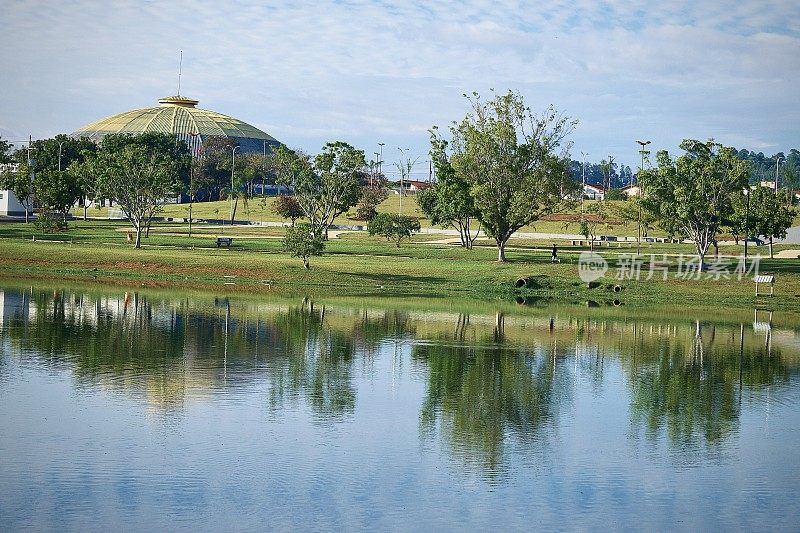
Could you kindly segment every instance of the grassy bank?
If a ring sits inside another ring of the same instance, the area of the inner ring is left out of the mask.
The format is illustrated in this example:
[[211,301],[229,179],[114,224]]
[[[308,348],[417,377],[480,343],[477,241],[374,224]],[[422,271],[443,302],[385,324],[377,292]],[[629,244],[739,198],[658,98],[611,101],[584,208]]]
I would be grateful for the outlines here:
[[[126,241],[126,225],[116,222],[73,222],[66,233],[50,235],[39,234],[28,224],[0,224],[0,276],[21,280],[52,279],[169,288],[192,288],[231,292],[301,292],[321,295],[398,297],[453,298],[533,302],[541,298],[559,301],[609,303],[617,300],[626,305],[676,304],[698,306],[727,306],[752,309],[755,304],[791,310],[800,307],[800,262],[796,259],[761,260],[761,270],[778,273],[775,298],[755,298],[751,279],[676,279],[678,258],[672,258],[667,281],[662,280],[660,271],[648,281],[646,267],[638,279],[615,279],[618,273],[628,273],[629,259],[623,254],[635,251],[635,247],[602,249],[610,267],[606,277],[599,280],[599,287],[589,289],[579,278],[577,264],[580,248],[561,247],[561,264],[550,264],[548,243],[516,243],[509,252],[510,264],[495,263],[496,249],[487,245],[469,251],[453,245],[427,243],[419,240],[396,247],[379,238],[372,238],[362,233],[344,234],[328,242],[325,256],[311,259],[312,269],[304,270],[300,261],[280,251],[281,228],[226,228],[237,235],[232,250],[216,248],[214,238],[220,228],[198,226],[192,239],[186,237],[184,225],[166,224],[155,226],[143,249],[135,250]],[[647,253],[692,253],[689,245],[663,245],[643,250]],[[530,280],[526,288],[516,289],[513,282],[522,276]],[[616,285],[623,287],[618,294],[611,289]]]

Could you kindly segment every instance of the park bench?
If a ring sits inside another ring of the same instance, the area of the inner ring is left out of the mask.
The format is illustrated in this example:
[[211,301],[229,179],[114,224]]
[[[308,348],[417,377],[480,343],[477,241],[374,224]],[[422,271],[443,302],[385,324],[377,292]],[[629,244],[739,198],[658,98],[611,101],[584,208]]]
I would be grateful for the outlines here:
[[755,285],[756,289],[756,296],[760,295],[759,294],[759,285],[764,284],[768,284],[770,288],[770,296],[774,296],[774,288],[775,276],[770,274],[766,275],[759,275],[754,278]]
[[219,247],[224,245],[225,246],[229,248],[232,242],[232,238],[230,237],[217,237],[216,242],[216,246]]

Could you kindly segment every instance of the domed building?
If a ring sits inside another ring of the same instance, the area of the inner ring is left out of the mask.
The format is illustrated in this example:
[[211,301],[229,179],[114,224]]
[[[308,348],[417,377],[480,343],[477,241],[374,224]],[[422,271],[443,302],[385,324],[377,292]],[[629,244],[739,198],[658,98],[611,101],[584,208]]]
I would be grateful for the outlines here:
[[99,140],[106,135],[118,133],[137,134],[148,132],[171,133],[188,144],[192,153],[199,153],[204,141],[212,137],[223,137],[235,141],[239,146],[239,153],[261,153],[282,143],[271,136],[257,128],[238,119],[212,111],[196,108],[199,101],[179,95],[160,98],[158,107],[153,107],[128,111],[107,117],[92,123],[74,132],[73,137],[87,137],[94,140]]

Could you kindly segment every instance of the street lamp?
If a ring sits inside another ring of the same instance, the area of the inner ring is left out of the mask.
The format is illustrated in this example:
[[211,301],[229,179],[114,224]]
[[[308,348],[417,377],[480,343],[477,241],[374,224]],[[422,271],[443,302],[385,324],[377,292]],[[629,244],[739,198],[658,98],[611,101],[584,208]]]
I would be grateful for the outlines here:
[[385,143],[381,142],[382,143],[378,143],[380,148],[378,164],[378,172],[382,174],[382,153],[383,147]]
[[[638,182],[638,175],[637,178],[637,186],[639,189],[638,198],[639,196],[638,205],[637,236],[637,255],[640,254],[641,240],[641,221],[642,215],[641,208],[642,190],[641,186]],[[645,147],[651,143],[650,139],[646,141],[637,140],[636,142],[641,146],[640,154],[641,154],[640,174],[644,169],[644,163],[646,152]]]
[[749,212],[750,198],[750,194],[749,183],[748,187],[744,188],[743,192],[746,198],[745,224],[744,230],[745,232],[744,254],[745,262],[748,255],[748,247],[749,227],[748,229],[749,221]]
[[61,164],[62,156],[62,148],[63,144],[68,141],[62,141],[59,143],[58,154],[58,169],[59,173],[61,172],[62,168]]
[[232,153],[232,158],[231,181],[231,187],[229,193],[230,200],[231,226],[233,223],[233,219],[234,215],[233,208],[234,204],[233,203],[234,176],[235,164],[235,153],[239,146],[231,147]]
[[582,174],[582,183],[583,187],[581,193],[581,208],[582,220],[583,222],[584,206],[585,188],[586,184],[585,175],[586,160],[588,153],[581,152],[583,157]]

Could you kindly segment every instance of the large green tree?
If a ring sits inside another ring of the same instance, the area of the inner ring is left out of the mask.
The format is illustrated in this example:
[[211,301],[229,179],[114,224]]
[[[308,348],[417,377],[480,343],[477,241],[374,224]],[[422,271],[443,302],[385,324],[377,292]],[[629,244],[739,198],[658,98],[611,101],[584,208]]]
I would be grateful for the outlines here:
[[773,258],[773,238],[786,238],[787,230],[792,224],[795,212],[785,204],[781,195],[777,194],[772,190],[762,187],[757,187],[751,191],[750,211],[748,215],[749,234],[765,237],[769,242],[770,258]]
[[45,210],[58,212],[65,222],[70,208],[86,195],[83,181],[75,173],[70,171],[74,164],[83,161],[85,153],[92,153],[97,147],[91,140],[81,138],[72,138],[61,133],[54,138],[35,140],[28,146],[20,149],[13,155],[18,164],[16,175],[7,175],[3,184],[13,191],[27,209],[31,208],[34,197]]
[[474,234],[472,230],[472,223],[477,219],[478,213],[470,192],[470,186],[466,179],[454,171],[447,149],[448,142],[439,136],[438,129],[434,127],[431,131],[431,148],[430,153],[436,173],[437,181],[430,188],[422,190],[417,193],[417,202],[421,209],[431,220],[433,224],[444,227],[452,227],[458,230],[461,244],[464,248],[471,249],[480,231],[480,222]]
[[190,157],[185,143],[175,143],[174,136],[163,134],[162,139],[148,134],[148,139],[143,136],[109,135],[104,139],[100,150],[86,159],[80,171],[92,181],[99,196],[116,202],[135,229],[135,248],[141,247],[141,233],[149,225],[150,221],[162,208],[164,199],[182,189],[182,173],[189,171]]
[[327,143],[319,154],[312,160],[308,155],[293,151],[282,146],[277,148],[273,157],[273,164],[277,183],[289,187],[293,192],[315,234],[327,237],[327,231],[337,217],[346,212],[358,202],[361,192],[361,172],[366,164],[364,153],[345,142],[337,141]]
[[563,143],[577,122],[562,116],[551,106],[542,115],[535,115],[525,104],[520,94],[511,91],[483,102],[476,93],[469,99],[473,108],[462,120],[451,127],[452,141],[451,163],[455,173],[466,181],[480,221],[486,233],[495,239],[498,250],[498,261],[506,261],[505,248],[509,238],[519,229],[538,220],[543,216],[570,208],[578,191],[578,184],[569,175],[569,160]]
[[661,226],[671,234],[687,237],[694,241],[701,270],[705,265],[705,256],[720,227],[732,211],[733,194],[741,194],[749,179],[750,164],[736,157],[735,150],[710,140],[706,142],[686,139],[679,146],[686,153],[673,160],[666,150],[657,153],[657,167],[640,172],[639,182],[644,192],[643,205],[658,219]]

